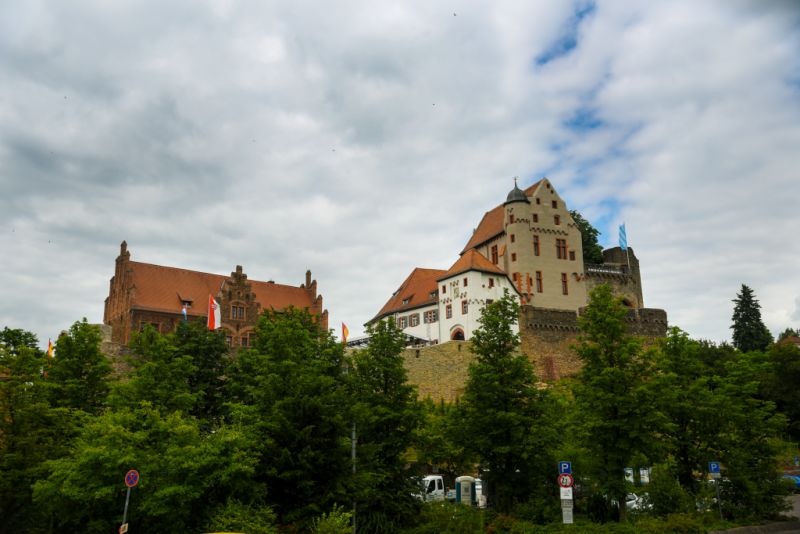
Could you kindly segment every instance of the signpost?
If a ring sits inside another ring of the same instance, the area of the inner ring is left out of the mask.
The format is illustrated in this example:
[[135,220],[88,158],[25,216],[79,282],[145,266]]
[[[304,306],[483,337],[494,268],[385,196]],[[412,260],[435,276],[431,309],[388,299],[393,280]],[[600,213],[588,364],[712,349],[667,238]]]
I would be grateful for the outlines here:
[[127,489],[123,518],[122,524],[119,529],[119,533],[123,534],[128,532],[127,514],[131,489],[133,487],[137,486],[139,481],[139,473],[135,470],[129,470],[125,476],[125,482]]
[[649,482],[650,469],[648,468],[641,468],[639,469],[640,479],[640,483],[643,484],[648,484]]
[[717,497],[717,500],[719,511],[721,521],[723,518],[721,503],[720,488],[721,470],[720,462],[716,461],[710,461],[708,464],[708,468],[711,478],[715,480],[716,493]]
[[629,467],[624,467],[625,480],[631,483],[634,483],[634,473],[633,468]]
[[563,461],[559,463],[559,473],[557,481],[560,487],[560,494],[562,513],[562,519],[564,524],[573,524],[573,488],[574,480],[571,471],[571,463]]

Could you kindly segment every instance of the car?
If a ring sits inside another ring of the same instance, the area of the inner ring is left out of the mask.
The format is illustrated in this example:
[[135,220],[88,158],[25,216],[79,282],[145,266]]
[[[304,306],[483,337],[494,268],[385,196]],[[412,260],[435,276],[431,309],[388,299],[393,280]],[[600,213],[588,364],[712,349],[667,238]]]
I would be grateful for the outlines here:
[[641,511],[647,511],[652,509],[652,505],[649,501],[649,497],[647,493],[643,493],[639,495],[633,493],[629,493],[626,497],[626,509],[630,511],[640,512]]

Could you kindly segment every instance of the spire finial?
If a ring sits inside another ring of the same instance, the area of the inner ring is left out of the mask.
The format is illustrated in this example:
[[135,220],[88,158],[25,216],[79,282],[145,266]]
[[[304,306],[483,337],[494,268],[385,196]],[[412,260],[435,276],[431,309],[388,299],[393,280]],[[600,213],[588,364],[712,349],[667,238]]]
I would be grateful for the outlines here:
[[516,176],[515,176],[513,177],[514,181],[515,187],[518,187],[518,178],[520,177]]

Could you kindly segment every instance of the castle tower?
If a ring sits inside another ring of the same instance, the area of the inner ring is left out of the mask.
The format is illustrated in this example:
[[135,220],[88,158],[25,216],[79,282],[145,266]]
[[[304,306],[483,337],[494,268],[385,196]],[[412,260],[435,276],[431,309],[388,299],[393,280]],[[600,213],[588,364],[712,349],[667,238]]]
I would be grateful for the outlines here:
[[530,243],[530,201],[524,191],[518,188],[516,177],[514,188],[510,191],[503,205],[504,215],[503,227],[506,235],[504,261],[504,269],[508,274],[517,290],[523,297],[523,302],[529,302],[532,292],[532,283],[530,270],[533,260],[533,251]]

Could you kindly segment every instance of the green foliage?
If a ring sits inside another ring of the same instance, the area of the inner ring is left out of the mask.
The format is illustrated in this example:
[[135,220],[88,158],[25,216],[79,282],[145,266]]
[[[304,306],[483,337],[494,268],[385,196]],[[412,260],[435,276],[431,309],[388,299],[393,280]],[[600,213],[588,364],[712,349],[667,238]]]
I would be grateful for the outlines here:
[[[582,416],[587,448],[591,453],[594,460],[590,470],[598,493],[619,503],[624,502],[627,491],[623,470],[637,454],[652,455],[657,443],[653,435],[664,426],[664,420],[656,405],[654,391],[648,386],[647,377],[652,375],[651,355],[642,350],[642,340],[626,334],[624,320],[626,309],[606,284],[592,290],[588,306],[583,311],[580,322],[583,333],[576,350],[583,363],[575,389],[576,404]],[[619,506],[620,518],[625,519],[625,506]]]
[[392,321],[381,321],[366,328],[371,342],[365,349],[354,352],[352,359],[352,368],[348,377],[348,385],[352,396],[353,416],[358,436],[357,471],[354,482],[357,504],[357,520],[361,531],[368,532],[392,532],[416,514],[417,502],[410,496],[416,491],[405,470],[404,453],[412,446],[415,434],[421,420],[421,411],[416,399],[415,389],[409,385],[401,354],[405,344],[405,337]]
[[670,514],[695,511],[695,498],[681,486],[676,475],[677,470],[674,463],[666,462],[652,466],[650,481],[646,488],[647,494],[647,503],[652,507],[650,511],[653,515],[664,517]]
[[600,233],[597,229],[576,210],[570,210],[570,214],[577,227],[581,234],[582,240],[582,246],[584,263],[589,264],[603,264],[602,248],[598,242],[598,237]]
[[338,505],[334,505],[333,509],[329,512],[325,513],[314,521],[312,530],[314,534],[349,534],[352,530],[351,521],[352,517],[352,513],[346,512]]
[[51,517],[54,526],[64,531],[97,532],[110,532],[120,523],[125,494],[124,475],[130,469],[137,469],[141,476],[139,485],[132,491],[129,519],[137,524],[141,532],[183,532],[197,530],[203,522],[207,504],[230,498],[246,499],[254,491],[252,480],[256,461],[251,452],[253,445],[240,428],[224,427],[209,435],[202,435],[196,419],[182,416],[178,411],[167,415],[144,403],[141,408],[104,413],[87,423],[69,455],[47,462],[49,476],[34,484],[34,501],[37,506]]
[[465,450],[479,460],[481,467],[487,471],[481,474],[488,502],[501,512],[509,512],[516,502],[526,501],[532,496],[553,491],[554,478],[550,474],[555,461],[549,453],[548,444],[555,443],[548,415],[553,416],[546,408],[549,404],[547,392],[537,388],[532,365],[526,356],[515,352],[519,344],[519,336],[512,329],[519,315],[519,305],[507,294],[502,298],[485,307],[480,319],[481,327],[473,333],[472,350],[477,356],[477,361],[470,366],[469,376],[452,438],[464,444]]
[[735,304],[732,320],[733,340],[733,345],[742,352],[759,351],[765,350],[773,341],[772,335],[762,321],[759,302],[755,298],[752,289],[743,284],[737,298],[733,300]]
[[484,526],[485,520],[483,511],[465,505],[447,502],[430,502],[423,505],[416,526],[405,531],[411,534],[476,534],[485,532]]
[[97,415],[103,408],[109,389],[109,376],[111,372],[111,365],[100,349],[101,335],[99,327],[88,324],[85,318],[81,321],[74,323],[66,334],[61,335],[55,344],[56,352],[48,372],[48,382],[50,386],[53,406],[76,409]]
[[44,353],[35,348],[35,335],[15,330],[10,337],[6,328],[3,332],[4,344],[0,346],[0,434],[0,515],[3,519],[0,523],[0,532],[31,532],[44,521],[41,512],[32,505],[32,484],[46,474],[44,461],[65,454],[81,418],[66,409],[53,409],[48,402],[48,385],[43,375],[48,363]]
[[228,387],[234,403],[230,405],[233,420],[240,421],[257,444],[256,480],[267,487],[269,504],[273,506],[281,522],[308,527],[313,519],[337,502],[345,501],[346,495],[344,484],[350,470],[348,431],[348,398],[343,386],[341,368],[342,346],[334,341],[329,332],[323,332],[306,311],[290,309],[282,313],[265,313],[257,324],[255,350],[241,351],[237,360],[231,367]]
[[766,398],[774,402],[778,411],[784,414],[787,419],[787,430],[789,438],[796,442],[800,442],[800,386],[800,348],[790,343],[780,343],[770,347],[768,354],[769,372],[761,384],[761,394]]
[[35,334],[21,329],[12,329],[5,326],[1,332],[0,330],[0,348],[7,348],[11,353],[16,354],[24,347],[37,350],[38,340]]
[[422,421],[418,429],[415,442],[418,462],[426,464],[431,469],[435,467],[437,472],[448,478],[453,479],[473,469],[475,463],[466,451],[462,442],[451,437],[458,434],[458,427],[460,423],[456,415],[460,407],[442,402],[437,404],[428,399],[421,403],[422,411]]
[[203,531],[214,532],[239,532],[249,534],[278,534],[279,530],[275,525],[276,517],[270,507],[245,504],[238,501],[228,500],[225,504],[217,507],[211,515]]

